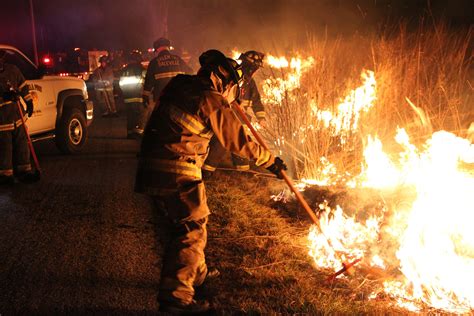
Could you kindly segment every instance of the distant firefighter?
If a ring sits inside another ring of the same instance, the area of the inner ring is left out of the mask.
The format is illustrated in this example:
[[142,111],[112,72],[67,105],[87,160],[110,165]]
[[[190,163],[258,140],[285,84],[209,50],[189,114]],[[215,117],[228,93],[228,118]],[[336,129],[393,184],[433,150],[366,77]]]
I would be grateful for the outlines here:
[[122,91],[127,115],[127,138],[134,138],[143,134],[146,117],[146,110],[143,103],[142,93],[144,80],[146,71],[142,64],[141,65],[142,59],[141,53],[137,51],[133,51],[130,55],[130,61],[122,70],[119,83]]
[[150,105],[150,98],[152,95],[154,101],[158,100],[163,89],[172,78],[179,74],[192,74],[192,69],[179,57],[169,52],[171,43],[167,38],[160,38],[154,42],[153,46],[155,50],[156,57],[150,61],[145,78],[143,93],[143,101],[145,106]]
[[[14,65],[6,62],[7,53],[4,51],[0,53],[0,184],[14,184],[14,174],[21,182],[33,182],[39,180],[39,176],[32,171],[32,167],[30,161],[30,152],[26,132],[22,122],[21,116],[28,114],[30,117],[33,113],[33,100],[21,71]],[[17,102],[21,96],[27,105],[27,110],[21,109],[21,114]]]
[[99,59],[100,66],[94,70],[93,75],[93,80],[96,93],[96,97],[101,108],[104,109],[102,116],[105,117],[111,116],[112,117],[118,116],[115,103],[113,89],[113,83],[114,77],[113,68],[109,64],[110,62],[107,56],[101,56]]
[[[240,55],[241,64],[243,73],[243,81],[241,89],[241,105],[244,111],[248,114],[252,110],[260,125],[263,125],[265,121],[265,110],[261,101],[261,97],[254,79],[253,76],[257,70],[263,66],[263,62],[264,54],[256,51],[248,51]],[[221,145],[215,136],[211,141],[209,156],[203,166],[205,177],[210,177],[217,168],[225,154],[226,150]],[[232,160],[234,165],[237,170],[250,170],[249,160],[241,157],[235,154],[232,154]]]

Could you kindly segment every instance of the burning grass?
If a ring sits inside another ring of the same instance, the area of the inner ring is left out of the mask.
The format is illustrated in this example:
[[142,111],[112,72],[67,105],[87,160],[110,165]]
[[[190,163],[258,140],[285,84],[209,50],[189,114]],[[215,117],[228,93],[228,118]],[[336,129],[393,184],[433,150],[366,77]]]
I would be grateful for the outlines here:
[[[357,36],[336,40],[309,38],[308,48],[299,49],[295,56],[300,58],[299,67],[292,67],[291,56],[287,56],[288,68],[277,58],[268,61],[266,69],[260,72],[267,111],[270,115],[267,126],[262,132],[291,165],[296,178],[321,178],[322,173],[332,172],[339,177],[346,172],[358,175],[362,156],[362,149],[367,135],[377,135],[387,146],[393,139],[397,126],[405,127],[410,135],[417,134],[416,144],[423,143],[435,130],[453,131],[465,136],[469,123],[474,120],[472,109],[474,105],[473,88],[472,56],[469,45],[473,30],[453,31],[441,23],[432,26],[420,25],[418,32],[408,32],[404,25],[373,38]],[[286,80],[286,85],[281,83],[281,78]],[[327,123],[332,116],[332,124]]]
[[[308,239],[313,243],[308,247],[319,269],[340,269],[340,263],[332,246],[349,261],[366,256],[357,275],[337,282],[338,286],[345,284],[354,291],[351,295],[360,295],[369,301],[391,298],[391,302],[412,311],[436,309],[453,312],[472,312],[474,301],[472,284],[466,280],[472,278],[474,238],[465,223],[472,222],[471,210],[474,204],[470,193],[474,188],[472,169],[474,161],[474,145],[467,140],[467,128],[473,120],[472,56],[469,45],[473,29],[455,32],[440,24],[430,26],[421,25],[418,32],[407,32],[403,26],[374,39],[354,37],[352,41],[311,40],[307,51],[291,58],[269,56],[262,83],[263,98],[270,116],[264,128],[257,126],[274,146],[275,152],[284,157],[296,177],[302,180],[302,184],[318,184],[313,210],[320,215],[323,233],[311,229]],[[362,189],[372,187],[379,196],[370,212],[365,204],[353,211],[347,204],[354,201],[347,194],[347,188]],[[452,216],[445,216],[446,210],[451,210]],[[343,188],[334,192],[333,187]]]
[[389,299],[380,298],[369,302],[368,297],[374,290],[377,283],[374,276],[358,276],[343,279],[333,284],[323,283],[332,270],[316,268],[312,260],[308,255],[307,238],[309,223],[307,216],[295,208],[284,206],[276,208],[275,202],[268,197],[284,189],[284,183],[275,179],[248,177],[242,174],[218,172],[207,184],[210,208],[214,212],[210,219],[207,255],[209,264],[217,266],[222,271],[222,277],[209,287],[219,313],[293,314],[297,313],[314,314],[392,313],[402,311],[388,304]]

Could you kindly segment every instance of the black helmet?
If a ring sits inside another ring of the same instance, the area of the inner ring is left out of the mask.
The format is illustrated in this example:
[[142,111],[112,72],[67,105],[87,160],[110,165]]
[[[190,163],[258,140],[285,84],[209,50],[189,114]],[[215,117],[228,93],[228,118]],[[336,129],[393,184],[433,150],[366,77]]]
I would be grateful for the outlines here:
[[167,39],[162,37],[158,39],[153,43],[153,47],[155,50],[161,47],[170,47],[171,45],[171,44],[170,40]]
[[244,53],[240,55],[239,60],[241,60],[243,65],[248,64],[252,66],[257,69],[264,66],[263,65],[264,53],[259,52],[251,50]]
[[[231,82],[235,84],[240,84],[242,77],[242,73],[241,66],[234,60],[225,56],[222,52],[212,49],[200,54],[199,61],[202,68],[207,69],[213,71],[218,75],[225,85]],[[226,74],[222,73],[219,69],[219,65],[225,70]]]

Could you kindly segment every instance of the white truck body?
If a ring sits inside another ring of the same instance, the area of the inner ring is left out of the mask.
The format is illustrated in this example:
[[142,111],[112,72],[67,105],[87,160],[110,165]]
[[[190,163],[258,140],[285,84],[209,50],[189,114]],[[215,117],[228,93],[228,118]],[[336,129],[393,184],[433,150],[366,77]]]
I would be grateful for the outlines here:
[[[30,135],[39,137],[48,133],[56,137],[59,142],[59,147],[65,152],[77,152],[84,144],[87,137],[87,127],[91,124],[93,117],[93,104],[89,100],[86,85],[82,79],[71,77],[44,75],[41,72],[24,54],[14,47],[6,45],[0,45],[0,51],[6,51],[6,62],[16,65],[24,75],[33,98],[34,110],[33,115],[27,120],[27,124]],[[70,115],[72,111],[76,115]]]

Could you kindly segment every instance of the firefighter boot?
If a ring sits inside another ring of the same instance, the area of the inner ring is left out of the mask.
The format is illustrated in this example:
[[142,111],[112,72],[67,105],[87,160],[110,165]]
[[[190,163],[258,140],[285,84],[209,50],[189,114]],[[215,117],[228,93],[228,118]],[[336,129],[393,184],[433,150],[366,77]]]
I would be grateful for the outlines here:
[[189,304],[182,304],[175,302],[161,302],[159,308],[159,312],[165,312],[170,313],[176,315],[194,315],[205,314],[211,311],[209,302],[205,300],[201,301],[192,300]]
[[39,181],[41,177],[41,175],[39,171],[34,171],[36,172],[31,172],[25,173],[19,176],[18,175],[18,180],[23,183],[28,184],[34,183]]
[[13,176],[8,176],[0,175],[0,185],[13,185],[15,181]]

